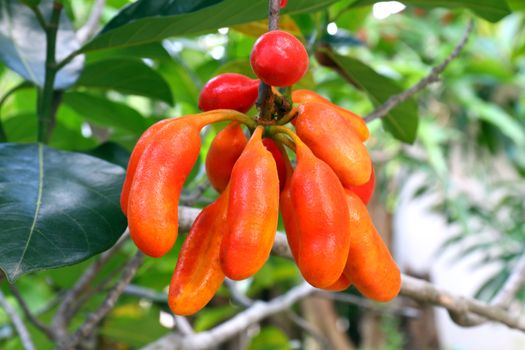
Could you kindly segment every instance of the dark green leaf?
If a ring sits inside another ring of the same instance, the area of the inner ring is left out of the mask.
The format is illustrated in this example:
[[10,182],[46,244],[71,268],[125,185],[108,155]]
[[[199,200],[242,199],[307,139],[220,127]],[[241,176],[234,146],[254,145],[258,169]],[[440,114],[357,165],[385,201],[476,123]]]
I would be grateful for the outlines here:
[[148,58],[154,60],[163,61],[171,59],[169,54],[160,42],[154,42],[136,46],[123,48],[119,48],[110,50],[98,51],[93,51],[86,55],[87,62],[91,62],[99,60],[114,58],[128,58],[132,57],[141,58]]
[[[46,39],[44,32],[31,9],[15,0],[0,1],[0,59],[11,69],[37,85],[43,86],[45,73]],[[72,25],[64,13],[61,13],[56,46],[56,57],[58,61],[64,58],[80,47],[75,35]],[[55,81],[55,88],[64,89],[75,83],[82,69],[84,56],[77,56],[74,60],[59,71]],[[46,19],[50,17],[53,0],[43,0],[39,7]]]
[[127,6],[116,16],[103,28],[102,33],[115,29],[131,21],[143,18],[161,15],[164,16],[174,16],[197,11],[206,7],[211,6],[223,1],[224,0],[203,0],[183,1],[163,0],[159,1],[139,0]]
[[[358,60],[347,56],[342,56],[325,50],[324,52],[330,55],[334,62],[348,75],[366,92],[372,103],[376,106],[380,105],[386,101],[392,96],[399,94],[403,91],[396,82],[391,79],[379,74],[371,68]],[[414,99],[411,98],[392,109],[388,115],[382,119],[384,128],[388,131],[395,137],[403,142],[410,143],[414,142],[417,133],[418,123],[417,105]]]
[[130,59],[108,59],[89,63],[85,68],[77,83],[78,86],[92,87],[118,91],[122,93],[143,96],[163,101],[171,105],[173,101],[172,95],[169,86],[160,74],[140,60]]
[[[411,5],[432,8],[438,7],[455,8],[466,8],[472,10],[477,15],[491,22],[496,22],[500,20],[511,13],[511,11],[506,1],[507,0],[406,0],[402,2],[406,5]],[[379,1],[376,0],[359,0],[353,4],[354,7],[373,4]]]
[[[267,17],[268,5],[267,1],[224,0],[211,6],[215,1],[198,1],[197,11],[191,11],[192,7],[188,1],[178,0],[162,0],[156,1],[140,0],[134,6],[148,8],[147,13],[148,17],[141,18],[140,12],[127,13],[126,9],[121,12],[108,25],[108,29],[103,29],[102,33],[84,46],[83,51],[101,50],[116,47],[128,47],[157,41],[173,36],[178,36],[204,32],[220,28],[262,19]],[[336,0],[295,0],[289,2],[282,14],[291,14],[316,11],[326,7]],[[190,11],[183,11],[179,9],[190,9]],[[116,29],[115,22],[119,25]],[[176,16],[171,13],[178,13]]]
[[0,243],[0,267],[11,281],[28,272],[74,264],[86,259],[111,247],[124,231],[127,221],[120,210],[119,198],[124,172],[122,168],[96,158],[82,154],[55,150],[40,144],[23,145],[13,144],[0,144]]
[[101,97],[79,92],[69,92],[64,95],[63,102],[73,109],[77,113],[88,121],[92,122],[103,127],[112,127],[130,131],[140,134],[146,129],[146,122],[142,115],[134,109],[124,104],[112,101]]
[[87,153],[91,155],[109,162],[120,166],[123,168],[127,168],[128,162],[131,153],[121,146],[113,142],[107,142],[100,145]]

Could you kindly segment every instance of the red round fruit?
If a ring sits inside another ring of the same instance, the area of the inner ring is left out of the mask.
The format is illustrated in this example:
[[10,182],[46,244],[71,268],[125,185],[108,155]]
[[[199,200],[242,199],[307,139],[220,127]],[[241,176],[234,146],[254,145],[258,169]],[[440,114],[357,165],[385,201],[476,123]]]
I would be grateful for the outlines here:
[[259,38],[254,45],[251,53],[250,60],[252,68],[256,75],[264,82],[269,85],[276,86],[291,86],[301,79],[306,72],[308,68],[309,61],[307,52],[301,42],[292,35],[286,32],[275,30],[266,33]]
[[374,192],[375,186],[375,175],[373,167],[372,170],[370,178],[367,182],[361,185],[357,186],[350,186],[346,188],[348,189],[357,195],[362,201],[365,205],[369,202]]
[[235,73],[224,73],[213,78],[206,83],[201,92],[199,98],[199,108],[203,111],[207,111],[217,109],[232,109],[244,113],[248,111],[253,105],[257,97],[258,91],[259,81],[248,77],[244,75]]
[[280,3],[280,7],[282,8],[286,7],[287,3],[287,0],[281,0]]

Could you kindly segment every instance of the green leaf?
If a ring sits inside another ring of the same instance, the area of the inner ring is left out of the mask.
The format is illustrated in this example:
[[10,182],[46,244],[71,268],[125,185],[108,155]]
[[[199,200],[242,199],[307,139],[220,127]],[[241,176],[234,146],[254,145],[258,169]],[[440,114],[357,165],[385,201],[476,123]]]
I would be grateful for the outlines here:
[[130,152],[123,147],[113,142],[106,142],[91,150],[86,153],[109,162],[120,166],[123,168],[127,168],[128,163],[130,155]]
[[121,212],[119,204],[120,189],[123,181],[124,173],[122,168],[96,158],[83,154],[55,150],[40,144],[23,145],[6,143],[0,145],[0,228],[0,267],[11,282],[21,275],[29,272],[75,264],[103,251],[112,246],[125,230],[126,220]]
[[[402,2],[406,5],[411,5],[430,8],[440,7],[453,8],[465,8],[469,9],[479,16],[491,22],[496,22],[500,20],[511,13],[511,11],[506,1],[507,0],[406,0]],[[373,3],[380,2],[376,0],[359,0],[353,4],[354,7],[375,4]]]
[[160,100],[172,105],[173,103],[172,93],[168,84],[160,74],[140,60],[136,59],[108,59],[93,62],[86,65],[84,70],[77,83],[78,86],[91,87],[118,91],[125,94],[137,95]]
[[128,58],[132,57],[141,58],[148,58],[153,60],[162,61],[170,60],[171,56],[166,50],[160,42],[155,42],[136,46],[102,51],[93,51],[86,55],[87,62],[91,62],[99,60],[115,58]]
[[[39,86],[43,86],[45,73],[46,43],[46,37],[44,32],[31,9],[16,0],[0,1],[0,61],[4,62],[9,68]],[[60,18],[56,46],[56,57],[58,62],[80,47],[71,23],[63,12]],[[55,88],[64,89],[74,84],[83,68],[84,56],[80,55],[58,72],[55,82]],[[53,0],[43,0],[39,7],[45,19],[51,18]]]
[[265,327],[261,332],[252,339],[246,350],[290,350],[292,349],[289,344],[289,340],[287,336],[284,332],[279,329],[275,327]]
[[143,132],[147,126],[144,117],[134,109],[124,104],[116,102],[100,97],[80,92],[67,92],[63,98],[63,102],[73,109],[77,113],[86,119],[86,120],[103,127],[112,127],[130,131],[139,134]]
[[[347,56],[342,56],[326,50],[322,50],[329,55],[342,71],[353,79],[366,93],[375,106],[381,105],[391,97],[400,93],[404,90],[398,86],[396,82],[389,78],[379,74],[371,68],[358,60]],[[385,129],[398,139],[407,143],[413,143],[417,134],[418,122],[417,105],[414,99],[410,98],[392,109],[388,115],[381,119]]]
[[[268,3],[264,1],[229,0],[219,1],[198,1],[196,7],[187,4],[191,3],[184,0],[161,0],[155,1],[139,0],[120,12],[99,35],[83,47],[82,52],[119,47],[125,47],[160,41],[168,37],[202,33],[220,28],[262,19],[267,17],[268,9]],[[335,2],[335,0],[295,0],[290,2],[282,12],[284,14],[292,14],[306,12],[311,12],[322,9]],[[135,10],[128,12],[130,8],[142,8],[142,11]],[[143,11],[148,14],[146,18],[141,15]],[[199,9],[193,11],[194,7]]]

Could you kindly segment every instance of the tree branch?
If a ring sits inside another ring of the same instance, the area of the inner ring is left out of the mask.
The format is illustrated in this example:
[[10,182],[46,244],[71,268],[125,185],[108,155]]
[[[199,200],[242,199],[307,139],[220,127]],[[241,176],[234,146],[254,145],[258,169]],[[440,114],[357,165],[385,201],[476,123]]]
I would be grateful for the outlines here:
[[86,22],[77,32],[77,37],[80,43],[84,43],[97,31],[100,19],[103,13],[104,7],[107,0],[96,0],[92,7],[90,15]]
[[28,331],[26,327],[19,316],[16,312],[14,308],[8,303],[4,295],[0,289],[0,305],[4,310],[8,316],[12,321],[16,330],[20,337],[24,349],[29,350],[34,350],[35,348]]
[[75,306],[77,301],[80,296],[94,279],[102,268],[121,247],[129,236],[129,232],[127,229],[126,231],[115,245],[107,251],[100,255],[98,259],[84,271],[83,275],[79,278],[74,287],[66,294],[53,319],[52,328],[57,334],[57,338],[67,338],[68,334],[67,327],[74,314],[71,310],[76,310]]
[[418,92],[422,90],[432,83],[439,81],[440,74],[446,69],[450,62],[457,58],[466,44],[473,28],[474,22],[471,18],[461,40],[456,46],[450,55],[440,64],[432,68],[431,72],[417,83],[407,90],[397,95],[392,96],[383,104],[377,108],[371,113],[364,118],[367,123],[385,116],[394,108],[411,97]]
[[260,321],[276,313],[286,310],[297,301],[311,294],[316,289],[305,282],[302,284],[293,288],[286,293],[267,302],[257,301],[249,308],[223,323],[210,330],[192,335],[187,336],[175,334],[168,334],[147,346],[142,350],[180,349],[189,350],[206,349],[222,343],[231,338],[252,324]]
[[72,337],[66,341],[66,343],[59,344],[59,349],[69,349],[73,348],[85,337],[90,334],[97,324],[112,310],[120,296],[135,274],[144,259],[144,255],[140,252],[137,252],[133,258],[127,263],[120,280],[111,290],[102,304],[99,309],[89,315],[86,320],[78,329]]
[[17,301],[24,313],[26,318],[38,329],[44,333],[49,339],[54,340],[55,338],[55,334],[51,328],[39,320],[30,310],[27,304],[18,290],[14,284],[8,284],[10,290],[13,295],[17,300]]
[[[503,286],[490,302],[490,305],[504,309],[508,309],[510,305],[515,299],[517,293],[525,282],[525,252],[517,262],[515,267]],[[480,325],[488,321],[485,318],[475,315],[464,314],[464,315],[449,311],[450,316],[455,322],[464,327],[472,327]]]

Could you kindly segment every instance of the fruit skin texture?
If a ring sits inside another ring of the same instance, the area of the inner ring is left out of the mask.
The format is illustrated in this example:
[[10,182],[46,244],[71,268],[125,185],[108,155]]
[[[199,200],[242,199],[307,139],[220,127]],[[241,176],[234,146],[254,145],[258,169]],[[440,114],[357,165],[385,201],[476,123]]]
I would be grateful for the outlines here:
[[312,91],[305,89],[298,90],[294,90],[292,93],[292,99],[294,103],[305,104],[303,103],[316,102],[321,103],[331,107],[336,110],[337,113],[348,121],[352,126],[354,130],[359,137],[361,141],[366,141],[369,137],[369,130],[364,120],[356,114],[339,106],[334,104],[325,98],[318,94]]
[[346,188],[351,191],[357,195],[363,202],[366,206],[368,204],[370,200],[373,195],[375,187],[375,173],[373,167],[372,170],[370,178],[365,184],[357,186],[350,186]]
[[226,189],[216,201],[203,209],[193,224],[181,250],[170,284],[168,298],[168,302],[171,309],[176,315],[191,315],[203,308],[212,298],[222,283],[225,277],[220,265],[220,252],[221,242],[226,228],[225,224],[226,220],[228,199],[228,190]]
[[133,179],[135,175],[137,165],[147,145],[149,145],[155,138],[158,132],[165,126],[169,123],[174,122],[176,119],[164,119],[154,124],[147,129],[142,135],[139,139],[132,152],[130,158],[128,162],[127,170],[125,179],[121,193],[120,202],[121,208],[124,214],[127,214],[127,210],[129,197],[129,193]]
[[269,85],[276,86],[290,86],[294,84],[302,78],[308,69],[308,55],[302,43],[292,35],[286,32],[275,30],[263,34],[256,42],[253,47],[250,57],[250,62],[253,70],[258,77],[264,82]]
[[259,81],[248,77],[244,75],[235,73],[224,73],[213,78],[207,82],[201,91],[199,98],[199,108],[203,111],[208,111],[216,109],[232,109],[244,113],[248,111],[254,104],[258,94]]
[[263,145],[261,139],[263,128],[258,126],[248,144],[236,163],[232,172],[229,186],[230,190],[227,221],[227,229],[221,247],[221,264],[225,275],[232,279],[237,280],[248,278],[257,272],[268,259],[273,244],[278,222],[279,182],[276,165],[272,155]]
[[244,149],[248,141],[240,125],[236,122],[232,122],[217,134],[211,144],[206,159],[205,166],[209,181],[214,188],[220,193],[225,189],[230,179],[230,176],[235,163]]
[[263,138],[262,143],[266,148],[272,155],[275,161],[277,168],[278,175],[280,188],[281,192],[284,187],[286,179],[286,168],[284,159],[282,154],[274,140],[267,138]]
[[345,187],[360,185],[364,184],[370,179],[372,168],[372,164],[367,150],[347,120],[342,117],[333,109],[321,103],[311,102],[298,107],[298,115],[295,123],[296,133],[301,139],[312,151],[316,156],[328,164],[335,172]]
[[187,118],[178,118],[176,122],[170,123],[156,134],[154,139],[145,149],[138,163],[129,195],[128,212],[128,223],[131,236],[138,248],[147,255],[154,257],[160,257],[169,251],[175,242],[178,231],[178,205],[181,188],[198,157],[201,145],[200,134],[200,127]]
[[349,288],[351,284],[352,284],[350,279],[343,273],[336,282],[328,287],[324,288],[326,290],[337,292],[343,291]]
[[346,189],[347,200],[350,220],[349,223],[352,228],[351,241],[344,273],[352,282],[359,291],[365,296],[373,300],[385,302],[391,300],[399,293],[401,286],[401,278],[400,271],[387,248],[373,224],[366,207],[356,194]]
[[[286,196],[282,202],[287,208],[282,210],[283,217],[287,234],[291,234],[291,242],[290,246],[299,268],[305,280],[317,288],[327,288],[337,282],[341,275],[346,263],[350,241],[349,216],[344,189],[333,170],[321,160],[315,157],[311,151],[304,145],[296,142],[297,160],[297,165],[290,180],[289,187],[291,202],[291,209],[286,203]],[[287,211],[293,213],[290,221],[290,216]],[[287,188],[283,192],[282,201]]]

